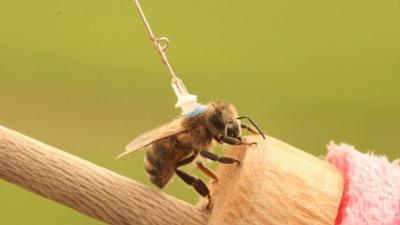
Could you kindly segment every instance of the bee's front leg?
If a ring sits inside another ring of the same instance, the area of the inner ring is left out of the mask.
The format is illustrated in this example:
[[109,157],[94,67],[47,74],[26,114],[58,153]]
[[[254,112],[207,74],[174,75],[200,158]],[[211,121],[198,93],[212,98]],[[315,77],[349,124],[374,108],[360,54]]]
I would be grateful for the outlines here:
[[239,138],[235,138],[227,136],[220,136],[219,139],[224,142],[231,145],[251,145],[249,146],[257,145],[257,142],[247,143],[249,142],[244,142],[240,139]]
[[246,129],[247,130],[254,135],[259,135],[260,133],[252,128],[244,124],[242,124],[240,125],[242,129]]
[[202,150],[201,152],[200,150],[200,155],[205,158],[209,159],[213,161],[215,161],[226,164],[237,163],[238,166],[242,165],[241,164],[241,162],[235,159],[228,157],[220,157],[217,155],[211,152]]

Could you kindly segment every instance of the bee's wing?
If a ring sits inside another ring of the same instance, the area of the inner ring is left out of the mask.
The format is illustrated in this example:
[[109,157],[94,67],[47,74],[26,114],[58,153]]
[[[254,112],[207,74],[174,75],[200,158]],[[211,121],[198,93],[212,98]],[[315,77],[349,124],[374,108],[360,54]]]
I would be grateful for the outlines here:
[[168,137],[174,135],[188,131],[180,124],[182,123],[182,119],[176,119],[172,121],[159,127],[149,131],[139,136],[129,143],[126,147],[126,151],[120,154],[117,158],[119,158],[137,151],[157,141]]

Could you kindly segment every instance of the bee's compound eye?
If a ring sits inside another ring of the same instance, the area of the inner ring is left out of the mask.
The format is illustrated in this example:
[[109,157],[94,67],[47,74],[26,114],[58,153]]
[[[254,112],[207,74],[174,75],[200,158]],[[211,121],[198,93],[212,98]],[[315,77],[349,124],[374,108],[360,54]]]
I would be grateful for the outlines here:
[[217,114],[213,114],[210,119],[212,124],[213,124],[214,127],[220,130],[224,130],[225,128],[225,124],[226,126],[225,122],[224,122],[219,114],[220,113],[215,113]]

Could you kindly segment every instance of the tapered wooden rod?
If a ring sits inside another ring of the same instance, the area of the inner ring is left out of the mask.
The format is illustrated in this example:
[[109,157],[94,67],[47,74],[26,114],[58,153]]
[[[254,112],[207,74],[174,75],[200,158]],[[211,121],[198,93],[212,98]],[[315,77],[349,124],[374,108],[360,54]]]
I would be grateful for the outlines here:
[[242,161],[240,168],[235,164],[220,165],[216,172],[219,182],[210,184],[213,202],[211,213],[203,210],[206,202],[200,201],[199,206],[195,207],[158,191],[153,190],[127,178],[83,160],[6,128],[0,126],[0,178],[20,186],[28,190],[54,200],[106,223],[116,225],[230,225],[279,225],[283,224],[304,225],[333,225],[341,199],[343,188],[343,178],[337,170],[324,161],[271,137],[263,140],[259,137],[246,137],[251,141],[259,142],[257,147],[235,147],[228,151],[226,155]]
[[216,173],[220,178],[219,182],[210,184],[214,205],[208,225],[334,225],[343,190],[343,178],[340,172],[326,162],[318,158],[274,138],[268,136],[265,141],[260,137],[247,137],[249,142],[257,141],[258,146],[254,148],[241,146],[233,148],[225,155],[242,161],[240,168],[236,166],[219,166]]
[[209,215],[198,208],[172,197],[144,186],[134,181],[50,146],[37,141],[7,128],[0,126],[0,178],[15,184],[35,193],[56,201],[87,215],[109,224],[118,225],[183,225],[187,224],[194,225],[205,225]]

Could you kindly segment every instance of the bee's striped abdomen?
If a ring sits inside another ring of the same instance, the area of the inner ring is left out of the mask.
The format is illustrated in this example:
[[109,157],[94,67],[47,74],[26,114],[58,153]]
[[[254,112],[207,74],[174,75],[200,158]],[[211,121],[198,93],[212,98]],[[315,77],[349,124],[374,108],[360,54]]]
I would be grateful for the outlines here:
[[189,133],[184,133],[166,138],[153,143],[147,151],[145,165],[145,170],[147,173],[151,182],[160,188],[164,188],[166,184],[170,181],[173,176],[175,172],[175,168],[178,162],[187,157],[192,153],[193,153],[193,149],[191,145],[184,145],[181,143],[186,143],[185,139],[186,140],[190,139],[191,137]]
[[154,143],[151,147],[146,154],[145,169],[151,182],[160,188],[164,188],[165,186],[172,177],[175,172],[169,168],[171,168],[170,164],[170,160],[167,160],[161,156],[167,154],[165,153],[172,150],[164,147],[165,144],[161,143]]
[[145,170],[147,173],[151,182],[160,188],[164,188],[167,183],[173,176],[175,172],[175,167],[176,163],[187,156],[191,151],[183,147],[178,144],[175,137],[171,137],[159,141],[152,144],[146,153]]

